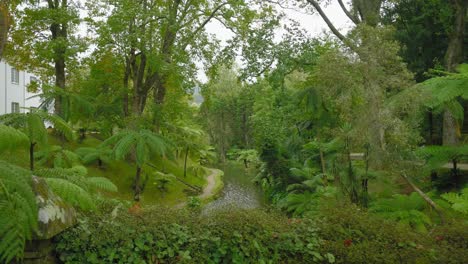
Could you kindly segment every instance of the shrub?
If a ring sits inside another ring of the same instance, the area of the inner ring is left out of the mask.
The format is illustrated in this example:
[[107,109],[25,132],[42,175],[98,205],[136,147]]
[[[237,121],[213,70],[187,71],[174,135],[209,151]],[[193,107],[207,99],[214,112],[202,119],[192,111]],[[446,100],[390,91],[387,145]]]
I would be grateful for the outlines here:
[[464,263],[468,250],[466,240],[468,236],[468,229],[465,222],[437,227],[426,234],[421,234],[407,227],[398,225],[396,223],[367,212],[354,205],[345,205],[343,206],[323,206],[317,216],[320,220],[317,224],[319,236],[324,238],[320,251],[329,252],[335,256],[337,263]]
[[322,249],[330,252],[336,256],[337,263],[420,263],[425,263],[430,262],[429,251],[418,236],[408,228],[398,227],[395,223],[389,222],[366,212],[352,204],[345,206],[336,208],[323,208],[320,213],[321,219],[318,223],[320,236],[325,238]]
[[293,220],[274,212],[254,211],[229,211],[198,215],[182,210],[176,211],[167,209],[146,210],[140,215],[134,216],[126,212],[122,212],[118,214],[108,212],[85,217],[79,225],[61,234],[56,240],[56,250],[61,260],[66,263],[227,263],[301,263],[332,262],[334,257],[329,254],[321,254],[318,250],[322,241],[318,238],[314,223],[310,220]]

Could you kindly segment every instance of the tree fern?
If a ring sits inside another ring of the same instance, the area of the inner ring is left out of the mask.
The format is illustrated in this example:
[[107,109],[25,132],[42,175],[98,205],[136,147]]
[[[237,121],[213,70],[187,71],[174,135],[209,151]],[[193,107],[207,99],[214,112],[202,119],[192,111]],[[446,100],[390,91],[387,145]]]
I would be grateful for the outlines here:
[[85,164],[89,164],[97,161],[100,168],[102,165],[102,163],[106,163],[110,162],[112,155],[112,151],[110,148],[104,147],[95,147],[97,148],[89,147],[82,147],[84,148],[79,148],[75,150],[75,152],[80,158],[84,165]]
[[36,145],[46,145],[47,141],[47,131],[43,122],[49,122],[53,124],[56,130],[63,134],[68,139],[73,139],[73,131],[69,125],[64,120],[57,116],[41,110],[31,109],[29,113],[14,113],[0,116],[0,123],[22,130],[29,138],[30,152],[30,169],[34,170],[34,153]]
[[113,154],[116,159],[124,159],[130,155],[136,164],[136,171],[134,183],[135,200],[139,200],[141,189],[140,181],[142,166],[151,158],[157,155],[162,156],[167,154],[171,145],[171,144],[167,139],[148,130],[143,129],[139,130],[125,130],[118,133],[103,142],[102,147],[113,146]]
[[92,195],[95,191],[101,190],[115,192],[117,192],[117,187],[112,182],[106,178],[100,177],[87,177],[87,171],[85,167],[80,166],[76,166],[72,168],[64,168],[40,169],[35,172],[38,175],[45,178],[51,189],[63,199],[68,202],[85,210],[95,208],[93,204]]
[[25,147],[28,145],[28,138],[25,134],[18,130],[4,125],[0,125],[0,153],[7,150],[13,150],[18,148]]
[[468,64],[459,65],[457,73],[449,73],[445,76],[432,78],[420,84],[430,95],[430,100],[425,104],[429,107],[441,112],[447,109],[460,121],[463,119],[463,107],[457,100],[461,98],[466,100],[468,97]]
[[70,168],[74,166],[79,164],[80,159],[78,155],[73,152],[63,148],[57,145],[47,146],[41,150],[37,152],[36,157],[38,163],[43,165],[46,164],[53,166],[55,168]]
[[95,207],[92,196],[89,193],[79,186],[71,182],[64,179],[56,178],[46,178],[45,180],[50,188],[65,201],[73,205],[81,208],[87,210],[91,210],[95,209]]
[[24,251],[26,240],[31,239],[33,233],[37,227],[37,222],[38,212],[34,193],[31,186],[32,178],[30,172],[21,168],[14,166],[3,161],[0,161],[0,239],[0,262],[5,263],[9,263],[12,259],[21,257]]
[[428,169],[433,170],[438,169],[444,165],[449,162],[453,162],[457,163],[463,159],[468,158],[468,145],[463,145],[459,146],[429,146],[423,147],[417,150],[416,153],[418,156],[426,161],[426,165]]
[[86,179],[85,177],[85,182],[88,187],[96,190],[102,190],[112,192],[116,192],[118,191],[117,186],[112,183],[109,179],[102,177],[87,177]]
[[460,212],[464,214],[468,214],[468,188],[464,188],[461,192],[460,194],[454,193],[455,192],[448,193],[441,195],[442,197],[443,198],[452,204],[452,208],[456,211]]
[[426,227],[432,224],[431,223],[430,218],[424,213],[422,211],[425,207],[425,201],[416,193],[414,192],[409,195],[405,195],[395,194],[392,198],[384,199],[380,199],[374,202],[370,207],[370,211],[381,215],[388,219],[390,219],[399,222],[400,224],[409,226],[419,231],[423,232],[427,231]]

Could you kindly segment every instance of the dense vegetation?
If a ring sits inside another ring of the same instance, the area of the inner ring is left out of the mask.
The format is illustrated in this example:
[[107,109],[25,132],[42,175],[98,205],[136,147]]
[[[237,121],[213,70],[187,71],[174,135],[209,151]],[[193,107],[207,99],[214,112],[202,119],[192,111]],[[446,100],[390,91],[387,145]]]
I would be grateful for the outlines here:
[[[22,261],[27,243],[37,237],[38,226],[37,183],[43,182],[66,203],[78,209],[78,223],[53,238],[54,256],[64,263],[449,263],[463,263],[468,253],[468,136],[468,41],[467,0],[372,0],[332,1],[182,0],[40,1],[0,0],[0,58],[18,68],[32,72],[41,78],[28,86],[41,100],[40,107],[0,116],[0,262]],[[245,169],[259,172],[253,181],[260,187],[269,201],[265,208],[242,210],[234,208],[206,213],[202,207],[214,197],[222,184],[210,182],[213,167],[227,160],[241,162]],[[332,35],[313,36],[287,13],[292,8],[316,14],[325,21]],[[350,30],[344,34],[323,8],[332,2],[351,22]],[[222,41],[209,31],[210,24],[222,27],[231,38]],[[195,100],[200,90],[203,102]]]

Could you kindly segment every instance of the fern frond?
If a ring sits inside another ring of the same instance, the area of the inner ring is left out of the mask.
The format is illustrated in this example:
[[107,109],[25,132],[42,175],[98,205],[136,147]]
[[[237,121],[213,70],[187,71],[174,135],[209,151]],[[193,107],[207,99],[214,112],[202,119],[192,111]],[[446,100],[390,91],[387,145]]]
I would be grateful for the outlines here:
[[9,263],[12,259],[21,257],[24,251],[26,240],[31,239],[33,233],[37,227],[37,218],[38,216],[35,196],[32,187],[32,178],[30,172],[19,167],[14,166],[3,161],[0,161],[0,243],[0,262]]
[[74,138],[74,134],[73,130],[69,124],[59,116],[42,111],[41,111],[39,112],[38,112],[45,121],[48,121],[53,124],[54,128],[61,133],[69,140],[73,140]]
[[86,185],[94,189],[98,189],[111,192],[117,192],[118,190],[117,186],[110,181],[109,179],[102,177],[89,177],[85,178]]
[[0,153],[7,150],[13,150],[15,149],[24,147],[25,148],[28,146],[29,140],[27,136],[25,134],[18,130],[4,125],[0,125]]
[[456,211],[460,212],[464,214],[468,214],[468,188],[464,188],[460,194],[454,193],[447,193],[440,196],[452,204],[452,208]]
[[71,182],[64,179],[56,178],[45,178],[46,182],[53,191],[63,199],[73,205],[81,208],[85,210],[91,210],[95,209],[95,205],[92,198],[90,194],[82,188],[75,184]]

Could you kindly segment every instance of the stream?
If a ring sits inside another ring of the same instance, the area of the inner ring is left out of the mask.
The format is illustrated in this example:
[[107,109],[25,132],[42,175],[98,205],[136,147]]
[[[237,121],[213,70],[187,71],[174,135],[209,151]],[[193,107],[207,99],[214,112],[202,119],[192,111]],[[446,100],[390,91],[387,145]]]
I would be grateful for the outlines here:
[[228,163],[220,165],[218,168],[224,171],[224,188],[220,197],[205,206],[203,211],[208,212],[214,210],[227,210],[231,208],[252,209],[261,207],[266,203],[261,188],[253,183],[256,171],[252,170],[247,170],[239,163],[228,162]]

